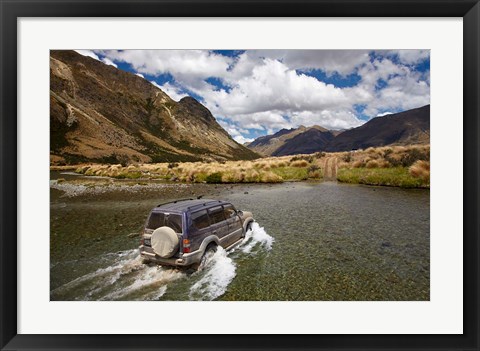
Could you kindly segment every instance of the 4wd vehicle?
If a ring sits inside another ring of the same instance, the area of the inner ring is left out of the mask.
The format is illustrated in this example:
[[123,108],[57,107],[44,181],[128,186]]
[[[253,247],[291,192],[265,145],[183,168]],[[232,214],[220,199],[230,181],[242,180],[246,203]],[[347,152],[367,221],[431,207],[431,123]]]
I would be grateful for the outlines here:
[[233,247],[241,242],[254,221],[251,212],[236,210],[232,204],[224,201],[200,199],[188,199],[166,203],[153,208],[146,222],[140,246],[140,253],[143,259],[164,265],[179,266],[198,268],[204,263],[206,257],[216,250],[216,246],[221,246],[227,250]]

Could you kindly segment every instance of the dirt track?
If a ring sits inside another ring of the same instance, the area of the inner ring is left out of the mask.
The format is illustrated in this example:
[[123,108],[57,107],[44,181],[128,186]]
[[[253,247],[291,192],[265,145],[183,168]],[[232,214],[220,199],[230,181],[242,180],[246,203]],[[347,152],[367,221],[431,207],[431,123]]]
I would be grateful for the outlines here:
[[325,159],[324,166],[324,180],[327,181],[336,181],[337,175],[337,163],[338,161],[336,157],[328,157]]

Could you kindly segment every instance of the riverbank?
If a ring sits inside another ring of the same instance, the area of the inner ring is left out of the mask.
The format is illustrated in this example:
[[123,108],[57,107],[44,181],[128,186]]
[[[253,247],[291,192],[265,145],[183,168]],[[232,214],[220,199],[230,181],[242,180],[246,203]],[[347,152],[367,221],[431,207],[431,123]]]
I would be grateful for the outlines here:
[[[218,196],[222,193],[226,193],[239,192],[248,194],[256,184],[220,184],[190,183],[170,182],[151,180],[143,180],[113,179],[105,177],[88,177],[80,175],[74,175],[54,170],[51,174],[50,186],[51,190],[51,199],[56,201],[61,198],[79,202],[89,201],[94,198],[97,201],[105,200],[122,201],[138,201],[147,199],[151,199],[157,201],[169,201],[177,199],[214,196]],[[263,186],[270,187],[274,185],[268,184]]]
[[346,183],[414,188],[429,188],[430,184],[430,145],[413,145],[372,148],[347,152],[327,153],[321,152],[313,154],[264,158],[253,161],[197,162],[143,164],[127,165],[93,164],[58,166],[52,166],[50,170],[66,171],[70,170],[82,175],[107,177],[116,179],[137,180],[153,180],[186,183],[212,183],[216,184],[255,183],[279,183],[287,181],[326,180],[335,180]]

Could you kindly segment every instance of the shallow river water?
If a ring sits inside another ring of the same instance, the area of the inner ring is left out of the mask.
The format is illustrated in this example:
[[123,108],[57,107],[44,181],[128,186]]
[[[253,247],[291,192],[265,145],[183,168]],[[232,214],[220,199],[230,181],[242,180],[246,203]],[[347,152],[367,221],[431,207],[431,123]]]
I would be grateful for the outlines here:
[[[259,300],[263,301],[292,300],[430,300],[430,241],[429,226],[430,218],[429,191],[339,184],[334,182],[288,183],[269,185],[247,185],[165,184],[146,181],[140,184],[100,179],[87,179],[86,185],[76,180],[80,177],[52,172],[50,215],[51,219],[50,256],[51,300]],[[139,233],[151,208],[169,198],[199,196],[231,201],[237,208],[252,211],[257,222],[243,243],[232,251],[218,250],[203,271],[192,274],[155,265],[142,264],[138,254]]]

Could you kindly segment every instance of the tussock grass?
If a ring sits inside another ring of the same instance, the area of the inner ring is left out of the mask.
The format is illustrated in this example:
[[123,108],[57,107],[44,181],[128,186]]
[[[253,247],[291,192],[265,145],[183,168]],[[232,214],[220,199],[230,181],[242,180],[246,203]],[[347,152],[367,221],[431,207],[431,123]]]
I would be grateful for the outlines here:
[[429,145],[414,145],[410,146],[392,146],[345,152],[328,153],[320,152],[314,154],[276,157],[269,157],[251,161],[193,162],[141,164],[126,165],[116,164],[101,164],[79,165],[74,172],[94,176],[105,176],[122,179],[157,179],[170,181],[212,183],[273,183],[287,181],[297,181],[323,178],[326,159],[336,159],[336,164],[338,168],[337,179],[344,182],[353,183],[414,187],[429,187],[429,167],[430,149]]
[[422,179],[425,183],[430,183],[430,162],[421,160],[417,160],[409,169],[409,173],[414,177]]
[[305,160],[297,160],[290,163],[291,168],[292,167],[296,167],[300,168],[307,167],[309,164],[309,162]]
[[[410,146],[393,146],[373,148],[371,147],[364,150],[358,150],[347,152],[334,153],[341,161],[341,168],[360,168],[364,167],[371,168],[408,167],[412,166],[417,160],[429,161],[430,155],[430,145],[412,145]],[[372,162],[374,160],[378,163]]]
[[408,187],[429,187],[429,169],[430,145],[412,145],[410,146],[392,146],[367,149],[341,153],[337,153],[337,156],[340,161],[338,165],[337,180],[342,182],[363,184]]
[[[354,168],[359,168],[364,167],[365,164],[364,161],[357,160],[353,162],[352,161],[351,167]],[[348,164],[349,163],[343,163],[342,166],[346,168],[350,168]]]

